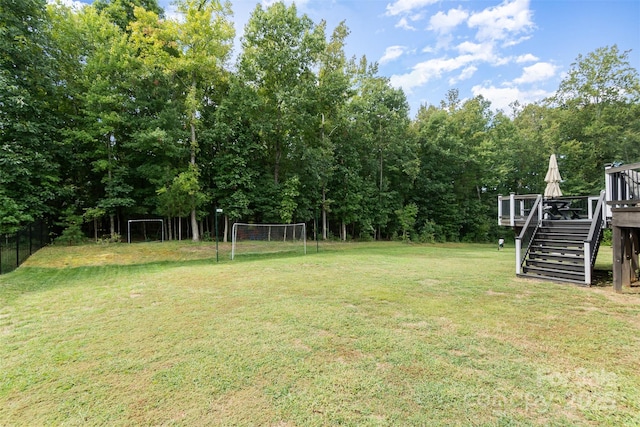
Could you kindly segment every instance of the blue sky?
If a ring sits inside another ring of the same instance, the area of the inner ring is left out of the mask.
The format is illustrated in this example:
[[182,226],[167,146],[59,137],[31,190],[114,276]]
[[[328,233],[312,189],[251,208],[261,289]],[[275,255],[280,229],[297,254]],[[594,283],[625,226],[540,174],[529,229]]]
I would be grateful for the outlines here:
[[[598,48],[617,44],[620,50],[630,50],[630,64],[640,71],[640,0],[332,0],[297,0],[298,13],[305,13],[316,23],[323,19],[327,21],[329,33],[343,19],[351,31],[346,48],[348,56],[366,56],[369,61],[379,63],[379,74],[388,77],[393,86],[402,88],[407,96],[413,117],[421,104],[439,104],[450,88],[458,89],[463,100],[480,94],[491,101],[493,108],[510,112],[509,104],[517,99],[521,103],[534,102],[552,94],[579,54],[586,55]],[[259,2],[267,7],[274,0],[233,0],[232,5],[237,35],[239,39],[251,13]],[[159,4],[171,15],[171,0],[159,0]]]

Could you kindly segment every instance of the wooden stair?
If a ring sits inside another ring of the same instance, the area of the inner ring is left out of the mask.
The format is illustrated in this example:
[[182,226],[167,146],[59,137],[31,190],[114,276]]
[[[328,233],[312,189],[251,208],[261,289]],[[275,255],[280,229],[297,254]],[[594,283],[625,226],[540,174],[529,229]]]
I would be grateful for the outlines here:
[[522,272],[519,276],[552,281],[558,281],[585,284],[585,270],[584,241],[587,239],[592,222],[588,220],[543,220],[532,239],[527,256],[522,266]]

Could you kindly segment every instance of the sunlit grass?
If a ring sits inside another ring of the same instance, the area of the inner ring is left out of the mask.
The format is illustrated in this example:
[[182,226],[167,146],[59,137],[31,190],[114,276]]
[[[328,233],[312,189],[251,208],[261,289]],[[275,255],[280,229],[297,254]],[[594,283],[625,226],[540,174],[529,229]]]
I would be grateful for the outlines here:
[[[640,421],[640,373],[637,358],[640,348],[640,295],[614,295],[609,285],[590,288],[515,279],[513,249],[499,251],[492,245],[321,244],[318,254],[310,243],[307,256],[246,256],[230,262],[228,244],[220,244],[217,264],[214,244],[171,243],[45,248],[14,273],[0,277],[0,425],[64,425],[276,425],[280,426],[355,425],[638,425]],[[606,256],[598,264],[607,266]]]

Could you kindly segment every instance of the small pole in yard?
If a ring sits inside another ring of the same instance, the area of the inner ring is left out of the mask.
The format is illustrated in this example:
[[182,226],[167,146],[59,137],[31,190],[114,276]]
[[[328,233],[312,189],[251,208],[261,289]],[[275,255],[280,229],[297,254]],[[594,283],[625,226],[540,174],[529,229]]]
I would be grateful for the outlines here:
[[222,213],[223,211],[224,210],[216,207],[215,212],[214,219],[215,217],[215,229],[216,249],[216,262],[220,261],[219,260],[218,249],[218,213]]
[[16,242],[16,261],[15,268],[17,269],[20,263],[19,243],[20,235],[20,231],[16,232],[16,238],[15,236]]

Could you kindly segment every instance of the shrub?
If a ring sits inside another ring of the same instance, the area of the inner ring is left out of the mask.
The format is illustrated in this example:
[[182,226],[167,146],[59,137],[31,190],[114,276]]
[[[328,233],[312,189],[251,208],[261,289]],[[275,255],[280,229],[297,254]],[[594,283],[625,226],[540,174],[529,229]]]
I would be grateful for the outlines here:
[[70,215],[65,218],[65,220],[59,225],[63,225],[65,227],[63,231],[60,236],[55,239],[55,244],[72,245],[76,245],[82,243],[86,240],[86,236],[84,234],[81,229],[82,220],[82,216],[76,215]]

